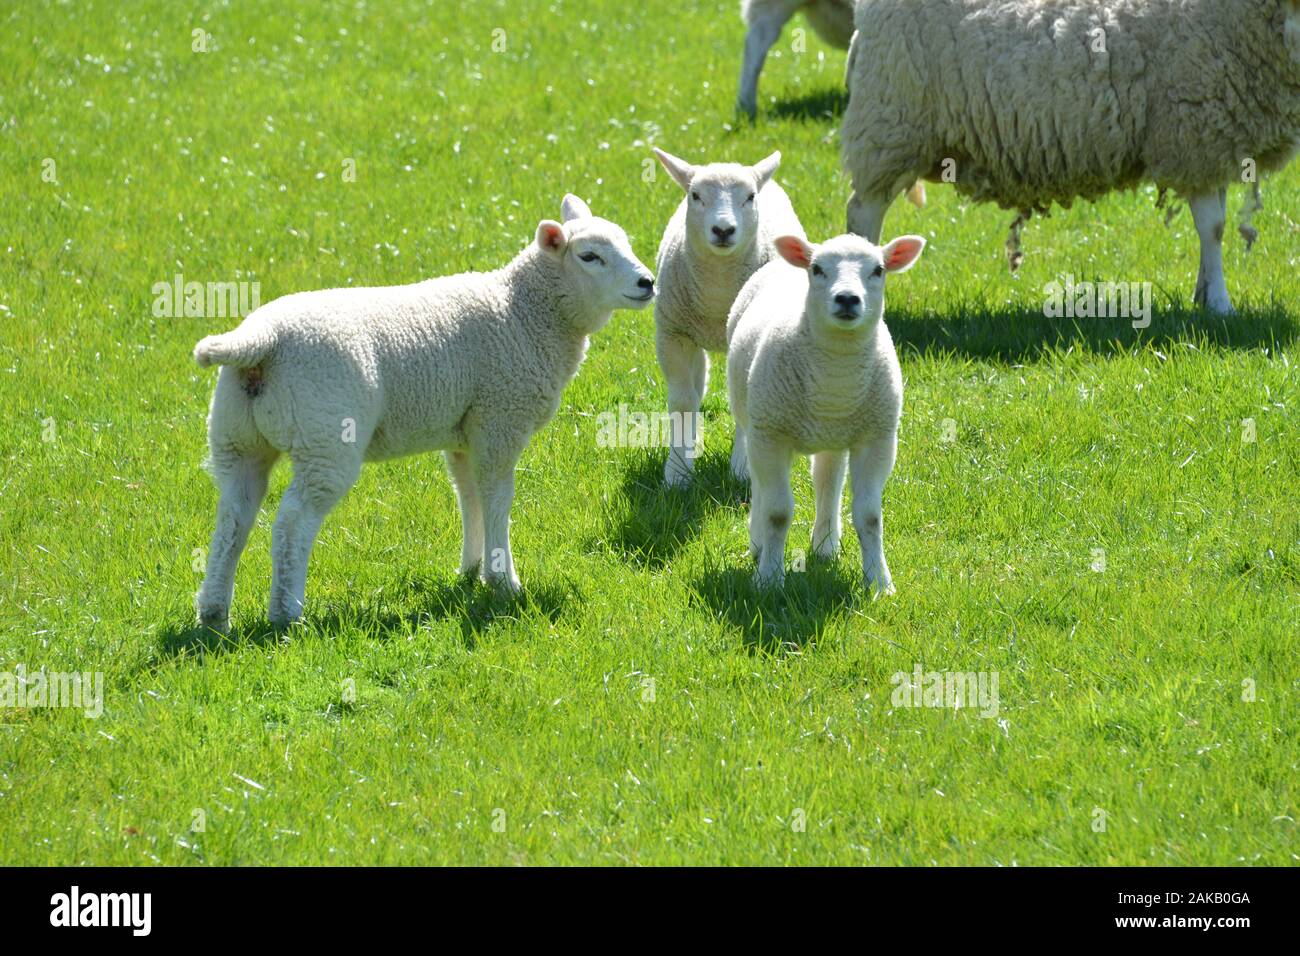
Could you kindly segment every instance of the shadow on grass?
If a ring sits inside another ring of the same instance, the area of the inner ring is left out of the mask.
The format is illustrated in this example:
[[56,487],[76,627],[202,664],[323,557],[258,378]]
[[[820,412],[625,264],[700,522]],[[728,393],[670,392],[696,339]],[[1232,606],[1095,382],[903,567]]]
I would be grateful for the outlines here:
[[868,600],[860,572],[848,555],[843,555],[837,562],[809,559],[806,570],[800,572],[788,571],[782,588],[761,590],[753,584],[753,562],[748,560],[738,567],[711,568],[692,583],[692,603],[700,603],[716,620],[740,630],[745,648],[754,652],[777,653],[800,648],[820,637],[828,618]]
[[765,113],[773,119],[803,121],[836,121],[841,117],[848,103],[848,92],[842,85],[812,92],[789,100],[779,100],[769,106]]
[[694,480],[688,488],[667,488],[663,481],[664,451],[638,453],[625,472],[620,492],[605,504],[603,540],[591,542],[594,547],[606,546],[624,558],[647,568],[663,568],[700,530],[708,514],[748,499],[748,485],[730,476],[730,444],[725,453],[704,454],[697,460]]
[[463,575],[450,582],[411,577],[397,593],[385,596],[386,607],[397,602],[408,609],[401,611],[383,610],[362,602],[342,606],[332,605],[315,614],[309,609],[303,624],[284,629],[273,628],[263,619],[232,627],[228,636],[194,625],[169,628],[160,635],[157,656],[164,659],[227,653],[235,650],[283,642],[288,643],[305,636],[328,639],[343,633],[362,633],[383,638],[409,634],[428,621],[453,620],[459,622],[460,638],[468,649],[475,648],[479,635],[498,621],[536,614],[556,623],[571,598],[581,597],[573,583],[526,585],[521,595],[507,595]]
[[1103,356],[1125,353],[1151,346],[1164,350],[1186,343],[1201,349],[1249,350],[1290,345],[1300,337],[1300,319],[1279,306],[1246,310],[1235,316],[1221,316],[1185,307],[1152,312],[1149,328],[1135,330],[1129,318],[1048,318],[1041,311],[1026,309],[1008,310],[977,306],[940,315],[903,310],[886,310],[886,321],[900,353],[935,354],[948,353],[968,358],[1016,363],[1040,361],[1051,352],[1082,348]]

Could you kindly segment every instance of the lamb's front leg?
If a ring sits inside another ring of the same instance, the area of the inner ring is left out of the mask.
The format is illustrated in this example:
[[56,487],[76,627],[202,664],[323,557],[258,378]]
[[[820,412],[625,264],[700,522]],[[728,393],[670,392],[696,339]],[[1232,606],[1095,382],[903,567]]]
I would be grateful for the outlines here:
[[1200,261],[1194,297],[1195,304],[1206,307],[1214,312],[1229,314],[1234,312],[1226,286],[1222,258],[1222,243],[1226,220],[1226,189],[1213,194],[1189,198],[1189,205],[1200,240]]
[[484,582],[513,594],[521,591],[521,584],[515,570],[510,541],[510,514],[514,492],[515,468],[527,439],[492,435],[485,436],[470,449],[470,460],[481,505],[484,540],[483,560],[480,574]]
[[751,499],[750,522],[751,551],[757,558],[755,581],[759,587],[779,586],[783,583],[785,542],[793,516],[794,501],[790,486],[790,474],[793,452],[788,446],[752,434],[747,437],[751,479]]
[[814,553],[823,558],[832,559],[838,554],[841,541],[842,529],[840,504],[848,465],[848,456],[846,452],[820,452],[812,456],[812,475],[815,493],[816,513],[812,539]]
[[478,573],[484,557],[484,523],[481,500],[468,454],[464,451],[446,451],[445,458],[457,496],[462,519],[463,537],[459,573],[463,575]]
[[883,488],[895,462],[897,447],[897,433],[893,432],[851,450],[852,514],[854,526],[860,540],[865,587],[877,595],[894,593],[894,587],[883,549],[883,521],[882,504]]
[[664,472],[665,483],[673,487],[689,485],[694,469],[698,446],[698,423],[700,406],[707,386],[708,361],[706,353],[693,342],[682,336],[658,332],[656,336],[656,351],[668,388],[668,409],[672,417],[669,453]]

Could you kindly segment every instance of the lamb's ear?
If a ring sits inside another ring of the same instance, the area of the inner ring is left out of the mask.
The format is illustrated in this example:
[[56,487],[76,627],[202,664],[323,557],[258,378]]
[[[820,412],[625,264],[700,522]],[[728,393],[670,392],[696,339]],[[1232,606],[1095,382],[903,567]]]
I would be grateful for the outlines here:
[[806,270],[810,267],[814,252],[813,247],[800,237],[792,235],[786,235],[774,239],[774,245],[779,255],[790,264]]
[[770,180],[781,163],[781,154],[778,150],[751,167],[757,182],[757,186],[761,190]]
[[886,272],[902,272],[912,267],[919,258],[926,244],[926,240],[922,237],[914,235],[907,235],[896,238],[881,248]]
[[543,220],[538,225],[536,235],[536,242],[541,249],[557,257],[561,255],[567,242],[567,238],[562,225],[552,220]]
[[653,148],[653,152],[665,169],[683,190],[689,190],[691,181],[695,174],[695,168],[689,163],[658,148]]
[[593,214],[587,204],[580,198],[570,193],[563,198],[561,210],[563,222],[568,222],[575,219],[592,218]]

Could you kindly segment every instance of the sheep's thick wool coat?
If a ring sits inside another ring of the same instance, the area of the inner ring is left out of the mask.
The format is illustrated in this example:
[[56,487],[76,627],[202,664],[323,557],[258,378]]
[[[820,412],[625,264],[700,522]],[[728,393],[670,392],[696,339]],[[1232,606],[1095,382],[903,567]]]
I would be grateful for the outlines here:
[[766,263],[777,257],[771,242],[780,235],[806,235],[785,191],[773,180],[764,185],[758,195],[759,217],[757,234],[749,249],[726,258],[693,248],[688,238],[686,220],[689,196],[683,198],[665,230],[658,253],[656,268],[660,289],[655,315],[660,334],[684,337],[706,351],[723,353],[727,348],[726,327],[728,314],[737,295],[748,279]]
[[1284,167],[1300,146],[1300,0],[858,0],[848,76],[849,100],[842,128],[843,156],[857,196],[893,196],[919,175],[938,180],[949,160],[956,190],[978,201],[992,201],[1006,208],[1040,210],[1148,181],[1186,196],[1205,195],[1242,180],[1248,162],[1261,174]]

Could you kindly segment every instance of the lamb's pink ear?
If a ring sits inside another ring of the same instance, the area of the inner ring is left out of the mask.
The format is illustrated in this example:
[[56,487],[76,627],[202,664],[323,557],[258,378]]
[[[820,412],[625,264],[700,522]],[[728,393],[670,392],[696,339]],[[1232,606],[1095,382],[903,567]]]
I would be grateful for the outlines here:
[[892,272],[902,272],[912,267],[920,256],[926,244],[926,240],[922,237],[914,235],[906,235],[894,239],[882,248],[885,271]]
[[689,163],[658,148],[653,148],[653,152],[659,161],[674,180],[684,191],[689,190],[691,181],[695,173],[695,168]]
[[790,264],[806,270],[810,267],[814,252],[813,248],[802,238],[792,235],[785,235],[774,240],[774,245],[779,255]]
[[539,247],[550,254],[558,256],[562,253],[567,241],[563,228],[559,223],[552,220],[543,220],[537,225],[536,240]]

